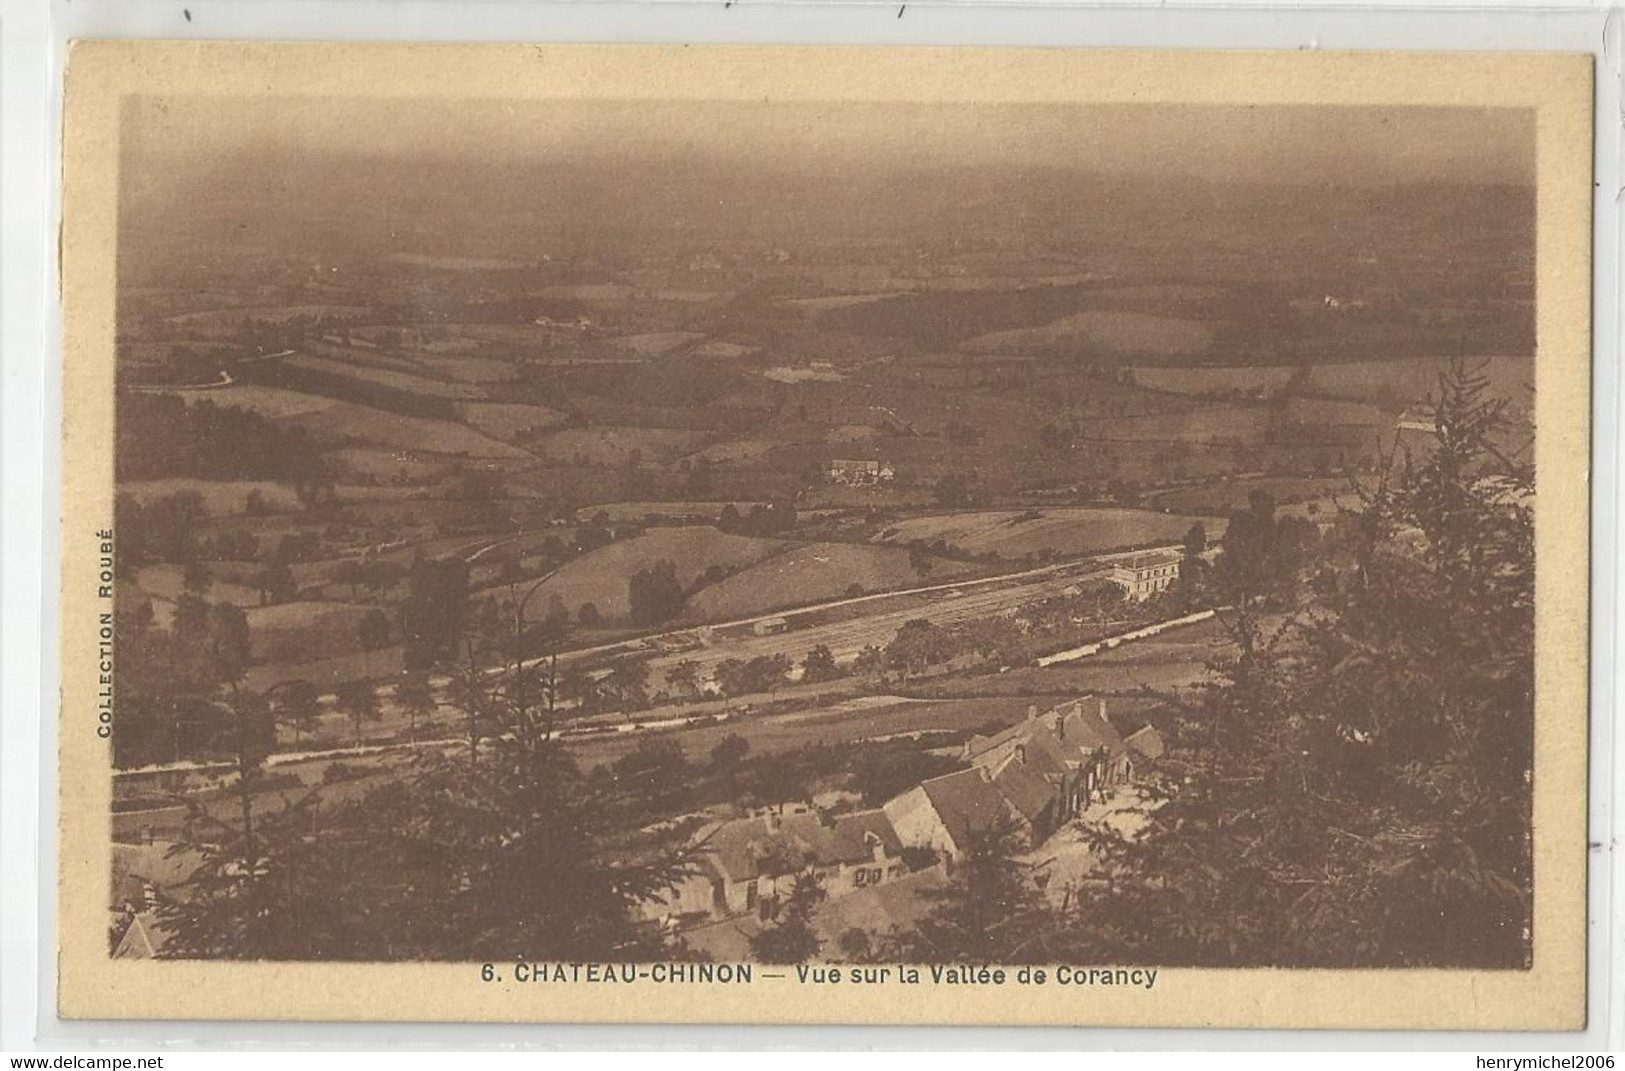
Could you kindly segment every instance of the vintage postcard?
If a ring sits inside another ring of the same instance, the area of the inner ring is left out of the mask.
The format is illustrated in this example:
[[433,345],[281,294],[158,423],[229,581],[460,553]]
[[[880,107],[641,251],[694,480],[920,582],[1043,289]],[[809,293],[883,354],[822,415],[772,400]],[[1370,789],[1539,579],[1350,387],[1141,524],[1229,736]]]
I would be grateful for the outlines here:
[[344,45],[87,41],[71,48],[65,112],[60,1011],[64,1017],[1007,1024],[1564,1029],[1584,1024],[1592,70],[1589,56],[1144,52],[1049,49]]

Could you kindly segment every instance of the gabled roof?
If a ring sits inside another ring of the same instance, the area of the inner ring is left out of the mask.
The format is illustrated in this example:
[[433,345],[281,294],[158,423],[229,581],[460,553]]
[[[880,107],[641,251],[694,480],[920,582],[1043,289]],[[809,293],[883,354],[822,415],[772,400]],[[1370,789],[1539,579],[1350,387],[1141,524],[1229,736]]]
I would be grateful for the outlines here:
[[1182,552],[1171,548],[1143,552],[1126,559],[1120,560],[1119,565],[1135,570],[1170,565],[1180,562],[1183,556]]
[[973,737],[965,746],[964,755],[974,765],[999,765],[1020,745],[1024,748],[1026,764],[1038,773],[1047,776],[1061,774],[1085,761],[1098,748],[1105,748],[1109,755],[1121,755],[1125,750],[1125,742],[1103,713],[1103,707],[1092,708],[1081,701],[1074,701],[1039,715],[1029,717],[990,737]]
[[873,840],[877,838],[888,854],[897,854],[902,844],[884,811],[876,809],[827,818],[815,813],[740,818],[704,827],[693,838],[716,870],[729,881],[743,881],[787,869],[796,870],[806,866],[824,867],[865,861],[873,858]]
[[1165,751],[1165,744],[1159,732],[1151,725],[1147,724],[1127,737],[1124,743],[1133,752],[1149,759],[1161,758]]
[[793,824],[798,816],[788,816],[781,820],[780,830],[774,831],[767,816],[758,816],[725,821],[703,827],[694,834],[693,841],[708,862],[725,878],[731,881],[749,880],[783,867],[796,869],[808,862],[811,846],[800,842],[785,826]]
[[819,906],[814,923],[824,941],[826,952],[835,952],[841,935],[850,929],[859,929],[873,936],[884,935],[893,930],[909,930],[934,907],[928,893],[945,885],[948,881],[940,868],[933,868],[860,889],[845,895],[827,900]]
[[1010,805],[1030,823],[1037,823],[1057,799],[1056,788],[1028,766],[1011,757],[992,774],[992,781],[994,786]]
[[113,954],[113,959],[154,959],[168,941],[168,933],[157,922],[155,912],[146,912],[134,916]]
[[1049,727],[1050,714],[1030,716],[989,737],[973,736],[965,748],[965,755],[974,765],[1001,763],[1007,755],[1013,752],[1016,745],[1025,745],[1029,752],[1038,752],[1059,763],[1063,771],[1068,757]]
[[921,782],[919,787],[933,806],[954,844],[962,848],[969,844],[973,833],[992,831],[1011,815],[1010,808],[1004,797],[991,782],[985,768],[974,767]]
[[1080,708],[1063,715],[1060,736],[1064,744],[1070,748],[1080,750],[1086,754],[1091,753],[1097,748],[1104,748],[1109,755],[1121,755],[1125,750],[1125,742],[1114,726],[1099,713]]
[[861,862],[872,858],[872,838],[877,839],[888,855],[897,855],[902,846],[890,819],[881,808],[849,813],[838,816],[830,833],[830,859],[840,863]]
[[1063,779],[1069,768],[1078,764],[1078,756],[1075,750],[1070,752],[1047,730],[1037,726],[1023,735],[1013,736],[976,750],[970,760],[973,766],[997,769],[1016,758],[1037,776],[1058,782]]

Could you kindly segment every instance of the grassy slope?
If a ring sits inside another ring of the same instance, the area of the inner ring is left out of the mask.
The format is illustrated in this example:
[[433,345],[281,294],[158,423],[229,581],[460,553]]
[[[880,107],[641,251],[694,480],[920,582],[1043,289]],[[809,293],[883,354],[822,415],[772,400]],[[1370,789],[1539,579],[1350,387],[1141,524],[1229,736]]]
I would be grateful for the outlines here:
[[1049,550],[1059,554],[1080,554],[1120,547],[1177,539],[1187,531],[1195,518],[1149,511],[1120,509],[1058,509],[1042,511],[1036,519],[1021,520],[1026,515],[1018,511],[982,511],[936,515],[906,519],[883,532],[884,541],[894,543],[942,539],[952,546],[973,553],[993,552],[1016,558]]
[[931,572],[922,576],[911,565],[908,552],[902,548],[833,543],[812,543],[789,550],[696,593],[688,602],[688,618],[722,620],[748,616],[774,609],[843,597],[854,583],[868,593],[923,584],[950,578],[969,570],[961,563],[934,560]]
[[557,594],[573,613],[584,603],[593,602],[604,617],[622,617],[628,613],[628,582],[633,573],[663,559],[673,561],[679,580],[686,586],[713,565],[738,569],[760,561],[785,546],[781,541],[726,534],[709,527],[662,528],[595,550],[565,565],[556,576],[544,584],[530,604],[532,613],[543,614],[552,595]]

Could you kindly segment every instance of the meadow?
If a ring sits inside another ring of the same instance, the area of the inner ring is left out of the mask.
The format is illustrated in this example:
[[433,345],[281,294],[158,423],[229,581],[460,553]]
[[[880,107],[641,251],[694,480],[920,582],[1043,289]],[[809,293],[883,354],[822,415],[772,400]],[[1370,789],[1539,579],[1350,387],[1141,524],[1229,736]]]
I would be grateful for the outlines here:
[[522,459],[530,457],[529,453],[451,421],[402,415],[349,402],[337,402],[323,411],[294,418],[289,422],[305,427],[315,436],[342,444],[389,448],[417,453],[500,459]]
[[966,353],[999,354],[1036,354],[1059,357],[1101,355],[1117,355],[1129,357],[1160,357],[1189,356],[1204,353],[1212,342],[1213,332],[1207,324],[1196,320],[1132,311],[1091,310],[1033,327],[1008,329],[977,336],[959,344]]
[[295,355],[280,359],[288,367],[318,374],[337,376],[388,389],[426,397],[459,400],[483,399],[485,393],[475,386],[425,376],[405,369],[412,367],[398,362],[362,362],[317,356]]
[[1066,508],[1022,511],[1002,510],[961,512],[912,517],[888,526],[876,535],[876,540],[896,544],[944,542],[953,549],[972,554],[991,553],[1010,558],[1044,555],[1083,555],[1126,546],[1178,541],[1199,518],[1141,510],[1102,508]]
[[508,443],[528,438],[557,426],[566,420],[565,414],[543,406],[490,401],[460,402],[457,407],[458,418],[483,434]]
[[840,598],[856,587],[866,593],[929,583],[971,571],[964,563],[928,558],[925,572],[916,568],[906,550],[894,547],[837,543],[813,543],[788,549],[701,590],[689,599],[685,617],[697,621],[730,620],[784,608]]
[[638,536],[601,547],[565,564],[553,577],[541,585],[526,611],[537,618],[545,614],[552,598],[556,595],[573,614],[590,601],[604,618],[623,618],[629,613],[628,580],[633,573],[664,559],[673,562],[678,580],[686,587],[712,567],[730,572],[744,569],[780,551],[785,545],[782,541],[727,534],[708,527],[657,528]]
[[194,494],[200,497],[206,515],[219,517],[244,513],[249,496],[257,493],[266,510],[274,512],[294,511],[302,507],[292,487],[279,482],[260,480],[208,480],[180,477],[125,482],[119,484],[118,493],[129,496],[137,502],[145,505],[159,499],[181,494]]

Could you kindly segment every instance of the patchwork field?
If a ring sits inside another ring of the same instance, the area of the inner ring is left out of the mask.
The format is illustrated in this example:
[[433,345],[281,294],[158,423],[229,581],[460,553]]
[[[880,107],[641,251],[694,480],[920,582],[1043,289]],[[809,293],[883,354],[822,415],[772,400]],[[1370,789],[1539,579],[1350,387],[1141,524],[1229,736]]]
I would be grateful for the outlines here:
[[895,291],[886,290],[877,292],[788,299],[778,303],[783,307],[791,308],[810,315],[826,311],[851,307],[896,297]]
[[298,355],[282,359],[284,364],[294,369],[339,377],[425,397],[459,400],[481,399],[485,395],[478,388],[468,384],[448,382],[407,372],[395,367],[386,367],[374,362],[363,363],[316,356]]
[[411,500],[423,497],[424,493],[421,489],[405,485],[350,484],[340,483],[333,487],[340,500],[348,504],[359,503],[399,502]]
[[449,342],[464,339],[523,349],[546,349],[558,337],[559,329],[528,323],[454,323],[443,325],[443,331],[448,337],[437,341]]
[[1277,391],[1287,386],[1299,371],[1297,366],[1275,365],[1241,366],[1204,366],[1186,367],[1151,365],[1139,365],[1131,368],[1130,373],[1137,384],[1157,390],[1194,395],[1235,391],[1250,395]]
[[1019,511],[982,511],[934,515],[906,519],[880,532],[875,539],[896,544],[942,541],[959,550],[972,554],[993,553],[1008,557],[1023,557],[1047,552],[1062,555],[1080,555],[1112,549],[1175,541],[1182,537],[1197,517],[1140,510],[1079,508]]
[[1033,353],[1051,355],[1102,353],[1130,356],[1163,357],[1193,355],[1205,351],[1213,339],[1210,327],[1201,321],[1138,312],[1090,310],[1035,327],[1004,330],[980,335],[961,344],[961,349],[969,353],[998,354]]
[[823,367],[781,365],[763,370],[761,374],[764,378],[780,383],[791,384],[805,382],[842,382],[849,377],[832,368]]
[[618,352],[643,357],[662,356],[704,338],[703,333],[675,331],[671,332],[654,332],[618,337],[609,340],[609,345]]
[[766,456],[780,445],[770,440],[735,440],[713,444],[688,456],[685,460],[718,463],[753,461]]
[[283,323],[301,316],[313,320],[320,317],[363,317],[375,315],[379,310],[371,306],[332,304],[309,304],[305,305],[270,305],[215,309],[184,313],[169,318],[169,323],[194,328],[215,329],[232,328],[249,319],[273,323]]
[[459,418],[483,434],[505,441],[513,441],[556,426],[564,421],[565,415],[555,410],[541,406],[495,402],[463,402],[456,407]]
[[354,680],[383,680],[398,676],[404,669],[403,648],[398,644],[389,647],[304,662],[286,662],[264,663],[249,667],[244,682],[244,687],[262,691],[287,681],[308,680],[324,689],[330,689],[344,682]]
[[226,516],[244,513],[248,496],[257,491],[268,509],[274,511],[287,511],[300,509],[299,499],[290,486],[276,482],[247,480],[217,481],[177,477],[159,480],[122,481],[117,489],[119,494],[128,495],[143,505],[158,499],[184,493],[198,494],[201,498],[205,512],[212,516]]
[[611,283],[587,283],[583,284],[569,284],[544,287],[536,292],[539,297],[564,300],[620,302],[630,299],[636,292],[634,288],[625,284]]
[[473,384],[506,382],[515,379],[517,372],[513,363],[500,359],[472,356],[434,356],[418,358],[421,364],[450,379]]
[[446,467],[446,462],[417,457],[414,452],[407,450],[361,447],[346,447],[330,452],[337,468],[363,478],[387,482],[399,480],[409,481],[408,486],[416,485],[432,479]]
[[256,606],[247,610],[254,658],[263,662],[307,661],[359,648],[358,628],[369,607],[331,602],[291,602],[263,607]]
[[597,549],[566,564],[553,578],[544,583],[526,611],[537,616],[543,615],[552,596],[557,595],[572,613],[590,601],[604,618],[622,618],[629,612],[628,580],[635,572],[663,559],[672,561],[679,581],[686,587],[713,566],[732,571],[746,568],[777,552],[785,545],[781,541],[726,534],[709,527],[662,528]]
[[[182,566],[165,564],[140,567],[135,573],[135,587],[152,597],[171,604],[185,591]],[[224,602],[247,608],[259,606],[260,598],[257,590],[244,584],[235,584],[216,578],[204,593],[205,598],[213,602]]]
[[[1154,501],[1157,506],[1184,513],[1223,516],[1233,510],[1247,508],[1251,494],[1258,491],[1267,492],[1278,503],[1304,502],[1332,495],[1342,498],[1354,497],[1347,478],[1341,476],[1323,477],[1266,477],[1233,480],[1223,479],[1196,486],[1155,494]],[[1211,526],[1208,530],[1211,539],[1215,533]]]
[[[1298,365],[1273,365],[1174,367],[1141,364],[1130,369],[1136,383],[1153,389],[1191,395],[1238,393],[1257,397],[1293,386],[1298,393],[1388,405],[1406,405],[1437,389],[1438,376],[1448,369],[1452,358],[1441,356],[1387,360],[1345,361],[1317,364],[1306,370]],[[1480,369],[1490,382],[1490,393],[1520,402],[1531,394],[1533,378],[1533,358],[1516,356],[1468,357],[1469,367]]]
[[1263,443],[1268,435],[1271,419],[1269,410],[1263,406],[1214,406],[1184,411],[1141,416],[1113,417],[1085,422],[1080,431],[1081,438],[1124,442]]
[[502,459],[526,459],[530,454],[456,423],[428,418],[407,416],[346,402],[338,402],[322,412],[294,418],[291,422],[309,429],[313,435],[345,443],[447,455]]
[[341,404],[334,398],[284,388],[239,382],[230,387],[216,390],[177,390],[172,392],[190,401],[206,400],[221,405],[247,409],[273,419],[293,418],[325,411]]
[[577,510],[576,519],[585,524],[602,514],[610,523],[640,522],[651,516],[685,522],[699,519],[715,521],[727,505],[731,504],[743,514],[753,506],[765,503],[749,501],[634,501],[597,504]]
[[696,357],[731,360],[752,355],[758,351],[758,347],[719,340],[713,340],[701,344],[690,351],[691,355]]
[[686,617],[696,620],[723,620],[744,617],[781,608],[840,598],[856,586],[866,593],[923,584],[960,575],[971,569],[963,563],[934,559],[925,573],[915,570],[906,549],[835,543],[814,543],[788,550],[697,592],[689,601]]
[[1294,397],[1287,402],[1285,415],[1288,420],[1307,425],[1356,425],[1391,430],[1394,416],[1367,402],[1315,397]]
[[[1429,394],[1438,395],[1438,377],[1449,369],[1452,359],[1446,356],[1389,361],[1343,362],[1316,366],[1309,378],[1309,389],[1341,397],[1363,400],[1380,400],[1393,397],[1406,404]],[[1534,359],[1526,356],[1467,357],[1467,366],[1488,379],[1488,394],[1510,399],[1514,404],[1525,405],[1533,403]]]
[[609,466],[621,465],[633,461],[635,453],[638,460],[670,460],[690,452],[703,439],[699,433],[678,429],[635,427],[595,427],[563,430],[548,436],[536,445],[541,455],[558,462],[571,463],[579,459],[587,464]]

